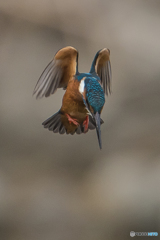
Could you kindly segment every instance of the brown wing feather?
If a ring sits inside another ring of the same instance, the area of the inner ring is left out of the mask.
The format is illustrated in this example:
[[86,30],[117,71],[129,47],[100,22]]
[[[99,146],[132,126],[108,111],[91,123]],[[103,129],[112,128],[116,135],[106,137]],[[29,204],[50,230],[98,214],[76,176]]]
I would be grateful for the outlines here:
[[34,92],[33,94],[36,95],[36,99],[37,98],[47,97],[54,93],[57,89],[58,88],[66,88],[70,79],[76,74],[76,70],[78,66],[78,53],[76,49],[72,47],[69,46],[61,49],[58,51],[53,59],[47,66],[41,75],[35,87]]
[[112,76],[111,71],[110,54],[110,50],[105,48],[98,53],[98,57],[97,57],[95,66],[95,70],[99,77],[100,77],[102,86],[103,86],[104,91],[108,96],[108,92],[111,93],[111,78]]

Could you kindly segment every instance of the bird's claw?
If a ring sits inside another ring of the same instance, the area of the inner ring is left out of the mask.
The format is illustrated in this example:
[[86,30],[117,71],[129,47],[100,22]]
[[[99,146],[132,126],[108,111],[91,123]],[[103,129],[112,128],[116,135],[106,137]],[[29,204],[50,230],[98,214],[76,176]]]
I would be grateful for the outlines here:
[[66,115],[70,124],[72,123],[77,126],[79,126],[79,122],[78,124],[77,119],[70,117],[70,115],[66,113]]
[[86,118],[83,123],[84,129],[85,134],[86,133],[88,129],[89,121],[89,116],[86,116]]

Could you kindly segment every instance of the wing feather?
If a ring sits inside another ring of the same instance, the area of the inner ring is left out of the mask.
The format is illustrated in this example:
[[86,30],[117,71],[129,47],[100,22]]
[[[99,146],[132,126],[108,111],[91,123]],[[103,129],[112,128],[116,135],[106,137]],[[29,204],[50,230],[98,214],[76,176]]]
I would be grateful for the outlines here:
[[111,93],[111,78],[112,76],[111,71],[110,54],[110,50],[105,48],[96,53],[94,60],[93,60],[91,68],[90,73],[96,72],[100,79],[100,82],[104,90],[105,94]]
[[47,97],[54,93],[57,89],[62,87],[62,88],[66,89],[67,86],[69,81],[78,71],[78,51],[74,48],[69,46],[59,50],[55,55],[53,59],[47,66],[42,73],[36,85],[33,93],[36,97],[37,98]]
[[95,69],[96,72],[99,76],[101,80],[101,83],[103,87],[105,93],[108,95],[108,93],[111,93],[111,72],[110,55],[110,51],[107,49],[105,48],[100,51],[96,60]]

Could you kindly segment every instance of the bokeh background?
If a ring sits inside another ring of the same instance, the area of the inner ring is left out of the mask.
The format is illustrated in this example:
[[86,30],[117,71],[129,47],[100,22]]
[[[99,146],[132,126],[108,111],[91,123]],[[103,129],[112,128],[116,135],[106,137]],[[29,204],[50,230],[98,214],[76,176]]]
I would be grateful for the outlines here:
[[[129,231],[160,231],[160,108],[160,1],[152,0],[84,0],[78,1],[70,0],[66,1],[58,0],[30,0],[26,1],[16,0],[0,0],[0,123],[1,128],[0,171],[0,239],[5,240],[83,240],[130,239]],[[37,101],[32,95],[34,87],[42,71],[54,55],[57,50],[69,45],[79,49],[79,68],[81,72],[88,71],[96,51],[105,47],[110,48],[113,78],[112,85],[113,94],[106,98],[106,103],[102,115],[104,122],[102,126],[102,134],[103,150],[99,150],[96,131],[91,131],[87,134],[70,136],[54,134],[42,128],[41,123],[60,108],[64,91],[60,89],[51,97]]]

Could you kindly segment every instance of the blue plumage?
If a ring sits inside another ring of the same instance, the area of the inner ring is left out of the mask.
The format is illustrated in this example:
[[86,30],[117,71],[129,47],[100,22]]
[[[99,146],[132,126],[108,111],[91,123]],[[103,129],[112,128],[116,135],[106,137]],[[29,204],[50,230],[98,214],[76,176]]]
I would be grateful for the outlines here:
[[85,80],[86,96],[88,103],[92,108],[95,114],[96,112],[101,113],[101,111],[104,105],[105,101],[104,91],[99,83],[96,78],[92,77],[87,77]]
[[77,73],[79,74],[75,75],[75,79],[79,81],[80,81],[85,77],[89,78],[88,77],[90,78],[91,77],[97,78],[95,79],[100,82],[100,78],[99,77],[96,73],[97,72],[92,72],[94,73]]
[[85,77],[92,77],[92,74],[90,73],[79,73],[75,75],[75,80],[76,78],[79,82],[80,81]]

